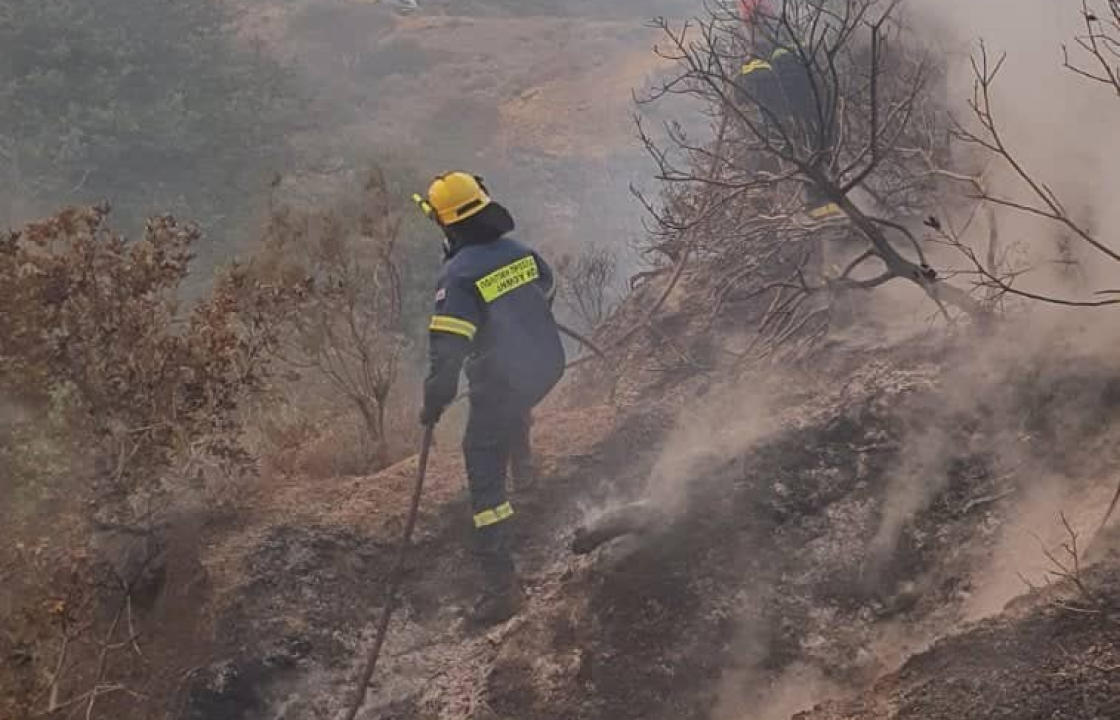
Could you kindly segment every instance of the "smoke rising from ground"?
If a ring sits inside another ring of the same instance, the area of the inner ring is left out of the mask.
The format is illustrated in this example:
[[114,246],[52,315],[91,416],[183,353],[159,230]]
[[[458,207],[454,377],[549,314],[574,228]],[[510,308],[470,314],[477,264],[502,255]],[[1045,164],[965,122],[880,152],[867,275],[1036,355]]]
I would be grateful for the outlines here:
[[[1091,62],[1075,48],[1074,37],[1085,30],[1079,4],[1029,0],[993,0],[985,3],[924,0],[910,4],[921,26],[930,27],[938,36],[948,62],[948,101],[953,112],[966,125],[972,124],[967,105],[975,79],[969,58],[977,58],[982,40],[993,62],[1006,56],[994,90],[1002,134],[1024,166],[1063,200],[1073,217],[1115,247],[1120,210],[1114,199],[1120,183],[1120,167],[1109,159],[1120,156],[1120,106],[1111,90],[1081,78],[1063,66],[1063,47],[1069,47],[1071,64]],[[976,346],[974,355],[949,378],[940,415],[943,419],[1007,401],[1004,385],[1034,359],[1051,357],[1084,358],[1114,351],[1117,332],[1112,310],[1072,310],[1033,305],[1027,318]],[[1022,287],[1068,295],[1096,285],[1115,286],[1117,265],[1083,245],[1073,245],[1076,265],[1057,264],[1062,228],[1035,216],[999,208],[995,214],[1002,242],[1015,249],[1011,257],[1021,267],[1036,268],[1019,283]],[[887,502],[876,546],[888,553],[903,523],[939,492],[945,480],[939,458],[944,457],[945,429],[926,422],[912,433]],[[1022,408],[1004,405],[991,424],[1000,441],[991,449],[1005,470],[1023,472],[1024,458],[1020,456]],[[982,169],[996,196],[1027,200],[1024,184],[998,159]],[[1078,423],[1077,416],[1052,421]]]
[[[1099,520],[1116,481],[1106,470],[1117,465],[1110,432],[1093,424],[1111,380],[1107,369],[1120,350],[1116,309],[1084,310],[1033,305],[1001,328],[957,345],[928,402],[907,418],[894,464],[887,470],[887,488],[876,531],[865,549],[869,583],[876,583],[878,570],[890,562],[909,523],[948,488],[956,459],[971,456],[983,464],[998,492],[975,500],[989,504],[1010,497],[1005,524],[990,529],[996,536],[988,565],[976,567],[963,619],[983,618],[1028,589],[1022,578],[1041,584],[1048,568],[1042,551],[1065,540],[1058,514],[1064,511],[1085,542]],[[1070,47],[1070,63],[1088,63],[1073,42],[1084,29],[1079,3],[1055,3],[1050,0],[910,0],[910,20],[947,66],[946,103],[964,126],[975,126],[967,108],[975,83],[971,65],[983,42],[993,63],[1007,54],[993,93],[1001,134],[1023,166],[1061,199],[1073,219],[1114,248],[1120,248],[1120,205],[1116,201],[1120,176],[1120,106],[1113,90],[1085,80],[1063,66],[1063,46]],[[701,481],[705,470],[744,454],[779,427],[780,394],[751,380],[701,412],[681,414],[676,435],[664,448],[650,483],[650,497],[669,512],[686,508],[689,484]],[[1036,216],[1000,209],[994,213],[1001,241],[1015,267],[1032,269],[1015,286],[1067,297],[1087,294],[1085,288],[1120,287],[1120,266],[1081,244],[1065,244],[1063,228]],[[750,618],[745,618],[736,645],[741,662],[727,672],[713,717],[719,720],[757,717],[766,697],[783,717],[819,699],[811,671],[802,668],[759,691],[771,678],[757,668],[767,650]],[[999,160],[961,156],[956,159],[982,172],[993,195],[1021,201],[1031,199],[1024,184]],[[925,642],[928,638],[897,629],[876,648],[894,659],[899,646]],[[978,223],[973,240],[986,243],[989,229]],[[963,261],[939,258],[961,268]]]
[[760,380],[725,392],[710,392],[692,407],[685,409],[678,418],[676,430],[662,448],[651,473],[647,488],[648,497],[663,513],[678,516],[687,510],[688,492],[691,485],[731,458],[739,457],[782,428],[777,406],[783,386],[788,385],[779,377],[773,374],[764,382]]

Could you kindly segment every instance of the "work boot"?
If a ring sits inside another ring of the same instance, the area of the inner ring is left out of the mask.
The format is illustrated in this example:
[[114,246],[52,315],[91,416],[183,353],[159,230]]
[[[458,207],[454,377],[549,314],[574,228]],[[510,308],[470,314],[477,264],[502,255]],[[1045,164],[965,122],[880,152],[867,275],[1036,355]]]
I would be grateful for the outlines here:
[[478,529],[477,535],[478,547],[477,552],[482,570],[484,586],[483,594],[475,605],[468,619],[470,625],[476,627],[486,627],[509,620],[521,608],[522,596],[508,542],[508,529],[505,521]]
[[524,599],[523,593],[518,583],[514,581],[507,586],[497,590],[489,589],[481,596],[473,608],[468,619],[468,625],[477,628],[487,628],[507,621],[516,615],[522,606]]

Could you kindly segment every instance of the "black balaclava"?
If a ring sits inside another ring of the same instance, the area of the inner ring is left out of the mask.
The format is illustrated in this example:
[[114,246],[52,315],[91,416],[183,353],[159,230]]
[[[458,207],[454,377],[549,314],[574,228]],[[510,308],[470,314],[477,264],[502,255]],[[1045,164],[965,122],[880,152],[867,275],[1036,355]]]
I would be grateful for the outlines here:
[[443,228],[445,236],[445,255],[450,258],[461,249],[468,245],[492,242],[513,231],[515,226],[512,216],[504,206],[492,201],[489,205],[471,217]]

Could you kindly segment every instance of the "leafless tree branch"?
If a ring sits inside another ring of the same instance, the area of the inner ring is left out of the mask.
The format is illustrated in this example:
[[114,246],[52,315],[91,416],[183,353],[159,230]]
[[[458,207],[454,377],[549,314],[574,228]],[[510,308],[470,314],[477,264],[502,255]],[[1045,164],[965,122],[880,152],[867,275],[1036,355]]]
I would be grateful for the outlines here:
[[1120,97],[1120,0],[1103,0],[1098,1],[1082,0],[1082,16],[1084,24],[1084,33],[1074,38],[1075,42],[1088,56],[1087,62],[1098,67],[1091,70],[1072,60],[1068,46],[1063,45],[1064,67],[1084,78],[1111,86]]
[[[938,168],[930,161],[931,172],[952,182],[966,184],[965,197],[986,210],[989,231],[988,252],[983,256],[975,251],[963,228],[955,228],[950,221],[933,225],[938,241],[956,249],[968,262],[977,287],[986,289],[989,302],[996,302],[1005,295],[1061,306],[1093,308],[1120,304],[1120,299],[1109,290],[1086,290],[1091,297],[1069,298],[1052,293],[1025,289],[1016,285],[1016,280],[1026,274],[1030,268],[1008,269],[1003,267],[1005,255],[998,250],[998,233],[994,208],[1042,220],[1063,229],[1089,252],[1102,256],[1109,263],[1120,263],[1120,253],[1093,229],[1073,216],[1054,189],[1036,175],[1006,141],[993,99],[993,89],[1007,60],[1006,56],[992,57],[986,45],[982,43],[973,59],[974,91],[969,103],[971,126],[956,122],[952,137],[967,146],[971,146],[1009,169],[1027,195],[1025,199],[993,191],[983,177]],[[1107,30],[1109,22],[1093,11],[1091,0],[1083,0],[1082,10],[1089,35],[1079,38],[1079,43],[1093,56],[1103,61],[1106,68],[1112,68],[1104,54],[1117,49],[1115,38],[1120,36],[1120,0],[1108,0],[1108,8],[1114,19],[1111,27],[1119,33],[1109,36]],[[1065,64],[1071,68],[1067,49]]]
[[[813,325],[824,318],[810,296],[873,289],[897,278],[917,284],[949,318],[946,304],[978,319],[986,314],[981,305],[932,269],[920,242],[904,218],[871,214],[849,197],[858,188],[881,198],[914,191],[927,175],[918,169],[921,159],[907,149],[937,142],[936,134],[913,122],[922,110],[931,63],[908,39],[897,1],[855,0],[825,4],[788,0],[752,28],[719,11],[676,27],[662,18],[654,22],[667,43],[658,52],[679,70],[642,100],[649,103],[671,95],[695,99],[704,115],[720,118],[714,143],[696,142],[670,123],[660,144],[639,124],[639,132],[664,184],[660,203],[641,198],[654,223],[650,249],[673,260],[673,271],[652,311],[659,309],[691,260],[720,262],[713,317],[730,301],[774,296],[761,321],[760,332],[774,340],[791,337],[788,331]],[[771,67],[760,48],[794,57],[809,88],[809,111],[798,115],[777,105],[745,81],[739,67],[749,64]],[[806,188],[838,206],[847,218],[847,230],[822,232],[799,220],[801,188]],[[838,276],[806,281],[806,275],[820,275],[824,243],[847,243],[860,259]],[[854,270],[873,258],[883,265],[872,277],[853,277]]]

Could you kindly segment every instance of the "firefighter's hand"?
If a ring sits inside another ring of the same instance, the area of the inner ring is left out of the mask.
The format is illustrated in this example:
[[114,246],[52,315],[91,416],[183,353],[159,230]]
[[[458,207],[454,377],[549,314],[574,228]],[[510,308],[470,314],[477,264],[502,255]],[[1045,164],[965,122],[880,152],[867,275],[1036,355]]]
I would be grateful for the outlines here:
[[432,407],[425,405],[421,410],[419,418],[422,426],[429,427],[434,427],[440,419],[444,408],[440,407]]

